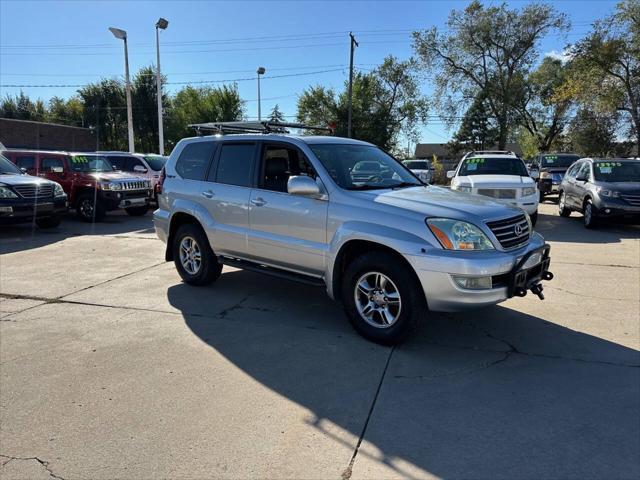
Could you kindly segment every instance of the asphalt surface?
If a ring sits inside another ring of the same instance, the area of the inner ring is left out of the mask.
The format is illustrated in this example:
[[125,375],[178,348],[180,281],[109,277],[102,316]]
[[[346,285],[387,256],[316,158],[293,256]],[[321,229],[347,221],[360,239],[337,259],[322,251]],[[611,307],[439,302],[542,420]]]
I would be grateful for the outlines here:
[[94,227],[69,217],[59,229],[51,232],[25,227],[0,227],[0,479],[17,478],[190,478],[509,478],[639,479],[640,473],[640,227],[611,226],[594,231],[585,230],[577,213],[569,219],[558,218],[554,204],[543,204],[537,229],[552,244],[552,270],[557,277],[545,287],[546,301],[528,295],[488,309],[462,314],[431,314],[414,340],[393,349],[367,343],[352,330],[340,309],[319,289],[229,268],[213,287],[195,288],[182,284],[172,264],[163,262],[163,245],[155,238],[150,219],[113,215]]

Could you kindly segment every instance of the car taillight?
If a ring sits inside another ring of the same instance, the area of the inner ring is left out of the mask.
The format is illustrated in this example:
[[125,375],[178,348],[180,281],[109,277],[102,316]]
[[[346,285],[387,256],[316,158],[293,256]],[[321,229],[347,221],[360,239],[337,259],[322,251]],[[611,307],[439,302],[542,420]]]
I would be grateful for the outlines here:
[[157,194],[161,194],[164,181],[166,177],[166,175],[165,168],[163,167],[160,173],[159,179],[155,187],[155,191]]

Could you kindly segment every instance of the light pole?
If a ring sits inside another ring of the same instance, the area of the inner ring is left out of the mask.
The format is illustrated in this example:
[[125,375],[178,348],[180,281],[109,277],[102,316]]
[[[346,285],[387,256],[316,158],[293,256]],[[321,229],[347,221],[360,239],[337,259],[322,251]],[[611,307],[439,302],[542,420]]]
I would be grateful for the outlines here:
[[109,27],[109,29],[115,37],[124,41],[125,69],[125,84],[127,107],[128,133],[128,141],[130,154],[135,151],[134,140],[132,110],[131,91],[128,59],[127,36],[126,31],[113,27]]
[[161,73],[160,64],[159,30],[167,28],[169,22],[165,18],[160,18],[156,24],[156,34],[157,56],[157,76],[156,80],[157,86],[157,96],[158,118],[159,146],[159,154],[164,156],[164,135],[163,131],[162,98]]
[[258,121],[261,121],[261,107],[260,88],[260,76],[263,75],[266,71],[264,67],[260,67],[257,69],[257,73],[258,99]]

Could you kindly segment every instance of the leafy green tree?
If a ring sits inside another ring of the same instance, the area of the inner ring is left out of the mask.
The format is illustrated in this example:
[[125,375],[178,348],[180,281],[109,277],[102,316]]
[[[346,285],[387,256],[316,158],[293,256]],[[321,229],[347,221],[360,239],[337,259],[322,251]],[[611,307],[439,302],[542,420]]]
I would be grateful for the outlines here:
[[46,121],[53,123],[56,123],[80,127],[84,127],[85,125],[83,113],[84,109],[83,103],[81,99],[75,96],[67,100],[57,96],[54,96],[49,100],[46,115]]
[[611,155],[616,149],[616,130],[617,120],[614,115],[596,112],[585,107],[581,107],[577,112],[575,116],[570,123],[568,133],[572,146],[577,152],[585,156],[605,157]]
[[425,31],[413,33],[414,49],[425,71],[431,72],[436,86],[435,93],[436,103],[443,113],[443,119],[452,125],[458,121],[458,112],[465,109],[481,94],[486,96],[488,111],[498,127],[498,148],[505,149],[517,106],[523,94],[525,78],[537,59],[539,42],[548,32],[568,30],[568,22],[565,15],[558,12],[550,5],[534,3],[526,5],[520,10],[508,9],[506,4],[486,7],[478,0],[474,0],[463,10],[451,10],[446,30],[442,31],[435,27]]
[[[142,67],[135,76],[132,85],[132,100],[133,112],[134,136],[137,151],[146,152],[154,152],[158,151],[158,128],[156,71],[154,66]],[[164,110],[170,108],[168,97],[163,93],[162,97]],[[166,78],[162,78],[162,83],[166,82]]]
[[482,94],[476,98],[463,117],[458,130],[449,144],[449,150],[455,153],[465,150],[477,150],[493,148],[496,144],[498,137],[498,130],[493,119],[487,116],[488,107],[486,98]]
[[96,130],[99,148],[109,150],[128,150],[127,117],[125,90],[122,82],[111,79],[104,79],[98,82],[90,84],[78,90],[78,94],[84,106],[83,113],[87,126]]
[[640,0],[626,0],[619,3],[614,14],[594,24],[593,30],[587,37],[576,44],[572,50],[575,66],[575,74],[572,79],[573,93],[584,103],[596,110],[604,112],[620,112],[630,118],[631,131],[640,146]]
[[[353,84],[352,121],[352,136],[378,145],[388,150],[395,150],[401,134],[415,139],[417,124],[427,118],[428,107],[426,99],[420,94],[415,62],[411,60],[401,61],[389,55],[380,66],[368,73],[357,72],[354,76]],[[348,83],[345,81],[344,90],[338,93],[332,89],[321,86],[315,86],[305,90],[299,99],[297,117],[299,122],[323,126],[335,123],[337,136],[346,136],[348,119]]]
[[241,120],[244,116],[244,102],[241,98],[236,84],[217,87],[198,87],[188,86],[180,90],[172,100],[170,109],[168,113],[166,135],[168,144],[172,146],[181,139],[187,136],[193,136],[193,131],[188,126],[189,124],[211,122],[232,121]]
[[276,104],[272,110],[269,116],[269,121],[273,122],[277,122],[281,123],[285,122],[285,118],[283,114],[280,110],[278,104]]
[[569,121],[574,101],[573,97],[565,94],[566,84],[568,80],[571,64],[565,64],[560,60],[546,56],[537,69],[530,73],[525,82],[520,104],[517,107],[517,119],[519,124],[527,130],[536,144],[537,151],[548,152],[565,129]]
[[9,118],[22,120],[45,121],[46,113],[46,108],[42,100],[33,101],[21,91],[19,94],[14,96],[6,95],[0,103],[0,117],[5,118]]

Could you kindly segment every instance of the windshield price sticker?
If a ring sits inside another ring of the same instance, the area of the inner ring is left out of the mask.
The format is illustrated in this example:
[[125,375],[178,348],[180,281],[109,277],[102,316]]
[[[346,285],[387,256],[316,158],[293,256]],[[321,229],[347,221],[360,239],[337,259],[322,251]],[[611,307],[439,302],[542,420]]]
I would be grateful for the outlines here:
[[75,156],[71,157],[73,163],[88,163],[88,160],[86,156]]
[[467,159],[467,163],[470,164],[480,164],[484,163],[485,159],[483,158],[474,158],[476,157]]

